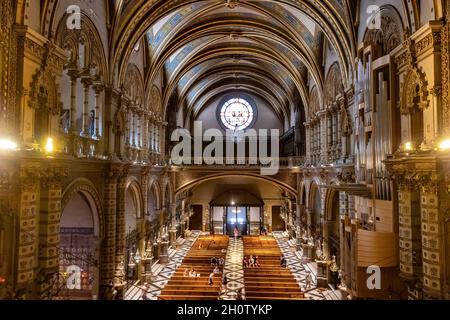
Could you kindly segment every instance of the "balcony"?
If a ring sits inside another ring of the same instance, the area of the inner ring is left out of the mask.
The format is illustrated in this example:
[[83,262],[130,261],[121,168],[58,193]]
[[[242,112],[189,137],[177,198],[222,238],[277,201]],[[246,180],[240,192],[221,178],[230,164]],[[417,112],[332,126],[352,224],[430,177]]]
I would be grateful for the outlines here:
[[166,163],[176,168],[189,168],[193,169],[197,168],[201,169],[207,167],[213,169],[253,169],[268,168],[278,161],[279,168],[288,170],[293,169],[293,170],[302,168],[305,164],[305,157],[285,157],[276,159],[268,158],[272,162],[268,162],[264,159],[244,157],[244,158],[237,157],[233,158],[224,158],[222,163],[216,163],[216,158],[190,158],[190,161],[184,160],[184,163],[180,165],[173,164],[171,158],[166,158]]

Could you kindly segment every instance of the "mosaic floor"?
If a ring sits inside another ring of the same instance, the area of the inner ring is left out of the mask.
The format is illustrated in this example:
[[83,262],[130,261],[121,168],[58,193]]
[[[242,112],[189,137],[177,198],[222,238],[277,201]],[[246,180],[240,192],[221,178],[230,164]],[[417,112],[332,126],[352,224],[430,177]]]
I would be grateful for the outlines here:
[[[316,279],[317,269],[315,263],[303,264],[301,260],[302,253],[294,250],[294,240],[289,240],[286,233],[282,232],[274,232],[273,236],[276,240],[282,252],[286,258],[288,266],[298,283],[300,288],[305,292],[305,298],[311,300],[339,300],[343,298],[340,292],[325,288],[316,288]],[[155,281],[150,286],[147,297],[151,300],[157,300],[158,296],[182,262],[196,240],[202,233],[195,230],[187,240],[180,240],[180,250],[169,249],[170,262],[166,265],[155,264],[153,267],[153,272],[155,276]],[[244,271],[242,266],[243,254],[243,244],[242,239],[238,239],[230,238],[224,269],[224,273],[226,273],[228,278],[228,283],[226,292],[222,291],[220,299],[225,300],[235,300],[239,289],[245,288],[244,277]],[[134,285],[126,292],[126,300],[142,300],[142,287],[138,285]],[[313,274],[312,289],[306,291],[305,277],[308,270]]]
[[[169,249],[169,263],[165,265],[155,264],[153,267],[153,274],[155,275],[155,279],[152,284],[149,284],[149,292],[147,296],[149,300],[157,300],[158,295],[160,295],[162,290],[168,282],[177,269],[181,264],[184,258],[202,232],[199,231],[193,231],[188,239],[179,241],[180,246],[179,250]],[[136,286],[136,285],[127,291],[126,296],[126,300],[142,300],[142,295],[143,291],[141,286]]]
[[236,300],[237,294],[240,289],[244,288],[244,272],[242,264],[243,258],[243,244],[242,239],[238,239],[230,238],[230,240],[228,248],[223,272],[227,275],[228,281],[227,288],[227,292],[222,292],[222,295],[220,297],[221,300]]
[[[301,259],[302,253],[297,251],[293,249],[294,245],[293,241],[289,241],[286,233],[282,232],[274,232],[274,236],[281,250],[287,261],[288,266],[298,283],[301,288],[305,293],[305,298],[311,300],[336,300],[332,298],[335,295],[330,295],[331,289],[327,289],[317,288],[316,278],[317,270],[315,263],[302,264]],[[312,289],[306,291],[305,276],[306,278],[307,271],[310,271],[313,276]]]

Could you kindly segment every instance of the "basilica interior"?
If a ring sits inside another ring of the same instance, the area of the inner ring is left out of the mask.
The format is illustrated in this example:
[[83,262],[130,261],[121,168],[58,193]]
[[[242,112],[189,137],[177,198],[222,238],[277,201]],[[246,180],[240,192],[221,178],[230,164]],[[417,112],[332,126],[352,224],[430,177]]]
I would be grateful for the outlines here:
[[0,0],[0,299],[13,300],[450,300],[450,0],[198,0]]

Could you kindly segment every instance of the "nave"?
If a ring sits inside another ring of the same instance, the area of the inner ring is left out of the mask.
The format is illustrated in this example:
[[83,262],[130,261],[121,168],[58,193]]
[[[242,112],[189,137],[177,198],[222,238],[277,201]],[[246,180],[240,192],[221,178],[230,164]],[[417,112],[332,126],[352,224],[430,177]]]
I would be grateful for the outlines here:
[[[292,245],[285,233],[279,232],[275,235],[261,236],[244,236],[236,238],[222,235],[212,235],[195,232],[178,250],[172,249],[170,263],[165,266],[154,264],[155,275],[154,282],[141,284],[137,283],[129,290],[126,296],[126,300],[276,300],[337,300],[339,295],[326,288],[320,289],[316,287],[314,264],[301,264],[300,256],[293,255],[291,249]],[[304,286],[307,273],[311,273],[311,286],[307,288]],[[244,257],[248,260],[253,256],[255,264],[245,264]],[[286,265],[282,266],[281,257],[286,258]],[[210,274],[214,274],[211,286],[209,282]],[[224,274],[227,278],[227,284],[223,285]],[[284,250],[289,247],[289,253]],[[296,267],[300,264],[301,268]]]

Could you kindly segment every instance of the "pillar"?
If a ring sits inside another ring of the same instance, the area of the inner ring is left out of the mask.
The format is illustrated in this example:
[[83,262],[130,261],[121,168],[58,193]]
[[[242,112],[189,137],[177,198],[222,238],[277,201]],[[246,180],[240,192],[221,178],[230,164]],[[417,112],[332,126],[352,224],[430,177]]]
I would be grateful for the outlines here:
[[177,235],[176,222],[176,209],[177,205],[175,204],[170,204],[169,207],[170,208],[171,224],[169,232],[169,239],[171,248],[173,248],[173,250],[176,246]]
[[93,87],[95,94],[95,133],[94,137],[95,139],[99,139],[101,138],[100,129],[100,95],[104,88],[100,82],[96,82]]
[[131,136],[131,111],[128,106],[126,109],[126,119],[125,138],[125,146],[130,146]]
[[123,278],[123,269],[125,258],[125,237],[126,233],[125,226],[125,201],[126,185],[128,174],[128,168],[122,168],[118,177],[117,185],[116,220],[115,252],[115,275],[117,284],[116,287],[118,292],[117,297],[119,299],[123,298],[123,284],[127,280]]
[[60,240],[59,235],[61,214],[62,180],[68,173],[62,168],[49,168],[42,172],[40,199],[39,230],[39,265],[40,273],[37,280],[37,298],[44,300],[53,298],[52,291],[54,276],[59,273],[59,253],[58,249]]
[[437,182],[433,179],[422,185],[421,202],[421,214],[422,236],[423,271],[423,279],[424,293],[433,298],[442,298],[443,280],[442,275],[445,271],[441,269],[444,258],[441,256],[442,246],[440,238],[439,213],[439,206]]
[[21,299],[28,299],[33,298],[33,294],[31,285],[36,276],[35,271],[38,264],[37,258],[38,246],[38,222],[37,218],[38,214],[39,186],[39,164],[35,163],[22,164],[19,181],[17,181],[18,211],[18,233],[17,242],[15,246],[17,248],[16,255],[17,262],[16,267],[16,296]]
[[81,135],[85,137],[90,137],[89,128],[89,95],[90,87],[92,83],[90,77],[84,77],[83,79],[82,77],[82,82],[84,91],[83,112],[83,116],[82,121],[83,125],[82,126],[82,130]]
[[78,71],[75,69],[69,69],[68,74],[70,78],[71,95],[70,96],[70,125],[69,132],[74,133],[75,133],[77,129],[76,126],[76,107],[77,109],[76,103],[77,83],[77,79]]
[[421,237],[421,223],[420,212],[415,212],[420,210],[420,195],[418,191],[414,189],[413,181],[404,179],[398,178],[398,202],[399,224],[399,250],[400,270],[402,278],[406,279],[408,283],[409,299],[420,299],[420,290],[417,286],[416,280],[420,279],[422,271],[420,260],[422,250]]
[[[115,278],[116,274],[116,262],[115,258],[116,250],[116,221],[117,199],[117,182],[120,172],[119,167],[110,167],[106,173],[104,191],[104,239],[101,248],[100,283],[101,288],[100,297],[103,299],[113,299],[109,294],[109,290],[110,282],[120,286],[122,283],[123,271],[119,278]],[[124,264],[122,269],[124,272]]]

